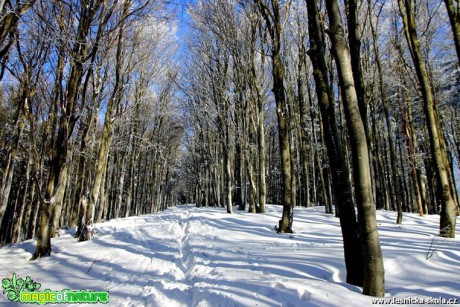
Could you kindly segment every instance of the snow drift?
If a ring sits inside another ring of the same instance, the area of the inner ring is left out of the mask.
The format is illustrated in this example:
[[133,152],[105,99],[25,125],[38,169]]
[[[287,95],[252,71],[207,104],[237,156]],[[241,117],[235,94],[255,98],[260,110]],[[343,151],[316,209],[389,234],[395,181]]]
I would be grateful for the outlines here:
[[[53,253],[51,257],[30,262],[36,241],[32,240],[0,248],[0,277],[10,277],[14,272],[21,277],[29,276],[42,284],[42,289],[109,291],[109,305],[114,306],[324,306],[367,306],[372,304],[374,298],[362,296],[360,288],[345,283],[345,273],[339,219],[324,213],[324,207],[306,208],[295,208],[293,234],[277,234],[272,230],[281,215],[281,206],[267,206],[267,214],[257,215],[237,211],[230,215],[220,208],[196,208],[192,206],[178,206],[157,214],[119,219],[96,225],[94,240],[78,243],[70,233],[64,233],[58,238],[53,239]],[[437,238],[439,217],[405,214],[403,225],[395,225],[396,216],[394,212],[378,211],[378,220],[384,258],[387,299],[423,299],[433,298],[458,299],[460,286],[460,235],[457,230],[457,239]],[[5,295],[0,296],[0,305],[10,304]]]

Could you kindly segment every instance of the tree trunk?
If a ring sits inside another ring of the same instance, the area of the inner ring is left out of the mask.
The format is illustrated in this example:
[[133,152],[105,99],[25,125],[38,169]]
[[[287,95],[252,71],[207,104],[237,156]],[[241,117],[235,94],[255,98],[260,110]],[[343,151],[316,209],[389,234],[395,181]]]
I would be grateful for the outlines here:
[[[16,156],[19,146],[23,131],[24,131],[26,115],[29,111],[28,101],[26,89],[21,90],[23,93],[20,99],[21,101],[18,106],[18,115],[15,124],[16,130],[13,137],[12,142],[8,150],[8,154],[7,163],[4,171],[1,189],[0,194],[0,225],[6,210],[11,189],[12,185],[16,161]],[[5,230],[1,229],[0,228],[0,232]]]
[[266,193],[266,169],[265,165],[266,161],[265,158],[266,154],[265,143],[265,138],[264,115],[264,108],[262,99],[261,98],[258,107],[258,150],[259,172],[259,202],[258,213],[265,213]]
[[361,231],[363,252],[364,274],[363,293],[367,295],[382,297],[385,293],[384,284],[384,272],[382,255],[376,220],[375,207],[373,202],[372,189],[368,149],[364,125],[359,110],[358,103],[350,60],[349,51],[346,44],[339,8],[337,0],[326,0],[326,4],[330,25],[329,34],[332,44],[332,51],[335,58],[338,72],[340,86],[343,93],[344,101],[344,107],[350,139],[352,154],[355,188],[358,211],[358,218]]
[[[300,151],[300,168],[301,166],[300,175],[300,187],[299,191],[301,204],[299,205],[308,207],[310,206],[309,185],[308,153],[307,142],[308,144],[307,135],[307,110],[308,106],[304,94],[305,82],[308,88],[308,92],[310,92],[310,88],[308,77],[306,83],[304,80],[303,75],[309,74],[306,71],[306,52],[304,43],[305,39],[305,35],[302,35],[302,39],[299,43],[299,56],[297,84],[297,97],[299,112],[298,130],[300,135],[299,139]],[[309,100],[311,104],[311,96]]]
[[423,107],[427,123],[430,148],[431,155],[434,163],[434,167],[435,175],[438,181],[438,187],[436,193],[436,197],[441,206],[440,231],[440,235],[444,237],[454,238],[457,213],[457,207],[454,200],[453,194],[456,189],[451,184],[449,177],[449,173],[450,169],[449,165],[445,139],[440,120],[435,103],[434,92],[430,82],[426,65],[423,58],[420,43],[418,39],[414,13],[412,5],[412,0],[398,0],[399,9],[403,20],[405,36],[410,49],[416,72],[423,98]]
[[66,161],[68,161],[64,166],[61,172],[56,190],[55,198],[56,198],[53,211],[52,220],[52,225],[51,234],[53,237],[58,235],[59,223],[62,212],[62,208],[65,194],[67,186],[71,156],[71,150],[69,145],[66,156]]
[[[55,89],[51,106],[55,108],[50,115],[53,120],[60,114],[59,124],[57,131],[57,138],[54,140],[54,133],[51,133],[51,147],[54,151],[50,166],[49,177],[44,199],[40,200],[42,208],[40,228],[36,249],[31,260],[51,254],[51,242],[50,237],[52,229],[49,228],[59,220],[59,216],[61,209],[61,202],[64,195],[67,178],[67,174],[71,156],[71,137],[76,124],[79,118],[77,113],[79,101],[79,96],[85,88],[82,89],[82,77],[86,68],[92,65],[95,57],[88,61],[89,45],[80,43],[93,39],[88,35],[94,33],[90,29],[95,17],[94,11],[98,11],[103,6],[105,12],[105,7],[101,1],[97,1],[90,11],[86,6],[80,12],[76,34],[72,48],[69,54],[70,61],[68,69],[69,73],[66,81],[61,80],[64,69],[64,49],[63,45],[59,45],[58,64],[56,67],[56,76]],[[101,18],[97,32],[96,38],[92,41],[97,46],[101,38],[102,28],[104,28],[108,20]],[[56,106],[60,106],[60,111],[59,113]],[[96,46],[91,52],[96,51]],[[108,16],[114,11],[112,6],[112,10]],[[51,129],[56,128],[51,125]]]
[[41,218],[37,243],[35,252],[31,260],[51,255],[51,237],[57,228],[53,228],[58,220],[63,197],[67,180],[68,164],[67,159],[70,158],[69,140],[70,132],[68,119],[64,114],[60,120],[57,137],[54,143],[55,152],[51,161],[50,172],[48,179],[45,197],[41,202]]
[[368,115],[368,104],[365,97],[365,87],[363,77],[363,71],[361,63],[361,41],[359,23],[358,0],[345,0],[346,10],[347,14],[348,36],[351,62],[353,77],[358,101],[358,105],[366,134],[366,138],[368,142],[368,147],[370,144],[370,135]]
[[332,181],[340,214],[340,220],[344,245],[345,260],[347,271],[347,282],[355,285],[362,286],[363,282],[363,262],[362,253],[356,254],[356,251],[361,251],[362,249],[358,225],[355,212],[351,184],[348,180],[349,174],[338,132],[332,92],[329,86],[327,70],[325,59],[325,43],[319,19],[319,14],[317,5],[317,1],[307,1],[309,28],[310,49],[308,53],[314,68],[313,72],[315,80],[317,97],[322,117],[322,123],[328,156],[331,169]]
[[313,146],[312,152],[310,156],[311,156],[312,174],[312,191],[314,191],[314,193],[312,193],[312,201],[314,206],[315,206],[319,205],[318,201],[317,184],[317,170],[320,166],[316,163],[318,159],[317,158],[318,153],[317,150],[317,140],[316,136],[315,117],[315,113],[311,108],[310,112],[310,116],[311,132],[312,130],[310,141]]
[[415,149],[417,146],[417,141],[414,126],[413,128],[412,111],[412,104],[409,96],[407,99],[408,107],[407,114],[405,120],[405,130],[408,144],[409,152],[409,157],[410,163],[412,170],[412,182],[413,180],[416,195],[416,199],[418,206],[419,215],[422,216],[426,213],[425,208],[425,203],[426,201],[425,196],[422,192],[421,184],[420,180],[421,176],[420,171],[417,166],[417,162],[415,158]]
[[[379,75],[379,87],[380,95],[384,113],[389,146],[390,150],[389,157],[391,168],[392,179],[394,191],[396,192],[392,193],[395,197],[391,199],[396,205],[398,214],[396,223],[401,225],[402,221],[402,197],[400,187],[401,186],[397,183],[399,179],[398,169],[396,163],[396,155],[394,135],[391,122],[391,118],[389,112],[388,105],[385,88],[384,89],[383,75],[381,63],[380,58],[380,54],[378,46],[378,37],[371,19],[370,24],[371,30],[373,37],[373,46],[378,75]],[[370,10],[370,6],[368,9]]]
[[260,10],[266,22],[269,27],[269,31],[272,42],[271,48],[272,68],[273,86],[272,90],[275,96],[277,120],[278,124],[278,134],[281,158],[281,203],[283,207],[282,217],[279,223],[278,231],[282,233],[288,233],[292,232],[293,214],[293,204],[291,186],[291,178],[292,174],[291,167],[291,162],[290,141],[288,122],[288,103],[285,96],[284,77],[284,67],[281,55],[281,35],[282,29],[280,4],[278,0],[271,0],[271,10],[260,0],[257,1]]
[[[261,92],[262,90],[258,82],[257,77],[255,64],[256,58],[256,38],[257,24],[251,19],[251,45],[250,49],[251,57],[250,62],[249,85],[256,99],[255,109],[257,121],[257,142],[258,150],[257,154],[259,171],[258,184],[259,191],[258,196],[258,200],[257,213],[265,213],[266,191],[266,169],[265,165],[266,161],[265,136],[265,128],[264,117],[265,119],[264,101]],[[262,54],[261,61],[261,68],[264,68],[265,58]],[[261,82],[263,85],[264,80],[263,76]]]
[[[75,192],[74,203],[72,207],[71,215],[69,225],[70,228],[74,227],[78,225],[78,219],[79,205],[81,202],[81,198],[86,192],[84,189],[85,184],[84,183],[88,175],[89,171],[89,161],[87,161],[91,155],[93,148],[93,143],[92,141],[88,148],[88,134],[91,128],[94,118],[94,107],[96,103],[96,93],[93,93],[92,101],[87,114],[86,121],[82,123],[81,122],[80,135],[81,140],[79,149],[82,154],[84,152],[89,154],[79,156],[79,160],[77,172],[77,178]],[[76,236],[79,237],[79,232]]]
[[232,192],[232,176],[230,156],[230,141],[229,137],[230,131],[230,123],[228,122],[224,125],[226,125],[225,132],[225,138],[226,142],[225,146],[224,159],[223,163],[225,174],[224,173],[225,179],[225,185],[226,201],[226,205],[227,213],[231,214],[233,209]]
[[135,131],[134,133],[134,130],[131,134],[129,143],[131,144],[129,146],[128,144],[129,150],[128,157],[128,178],[126,198],[126,208],[125,217],[128,217],[133,208],[132,203],[133,205],[133,196],[134,184],[135,177],[134,179],[135,173],[134,175],[135,169],[135,157],[136,153],[135,152],[136,142],[134,138]]
[[90,195],[85,223],[93,224],[96,203],[98,202],[100,195],[100,187],[106,172],[108,156],[113,133],[113,124],[112,111],[114,107],[118,105],[121,98],[120,88],[122,87],[123,78],[121,74],[123,39],[124,23],[130,6],[130,0],[125,0],[123,8],[117,41],[115,76],[115,82],[114,87],[107,105],[102,135],[101,140],[101,144],[98,157],[96,164],[96,171],[92,191]]
[[29,192],[30,197],[29,201],[28,201],[26,209],[24,214],[23,223],[24,224],[19,227],[23,227],[24,231],[24,235],[23,239],[25,240],[30,239],[29,235],[30,231],[30,226],[29,226],[33,218],[33,210],[35,202],[34,203],[35,195],[35,183],[32,178],[32,180],[31,185],[32,183],[30,194]]
[[[157,212],[156,211],[156,207],[157,187],[158,182],[157,173],[157,163],[156,158],[157,160],[157,155],[156,152],[153,158],[153,163],[151,175],[152,180],[151,185],[151,213]],[[199,204],[201,204],[201,202],[196,203]]]
[[107,177],[107,168],[106,171],[101,182],[100,193],[101,197],[100,197],[98,210],[96,219],[96,223],[101,223],[104,218],[104,212],[106,212],[106,206],[107,202],[105,190],[105,184]]
[[255,107],[255,102],[252,97],[249,107],[248,119],[248,130],[249,130],[247,150],[248,154],[247,167],[248,165],[248,184],[249,182],[248,191],[248,203],[249,209],[247,210],[251,213],[257,213],[257,192],[255,174],[255,170],[256,148],[254,142],[256,138],[255,125],[254,115]]
[[454,4],[454,0],[444,0],[449,18],[452,29],[455,47],[459,63],[460,65],[460,5],[458,0]]

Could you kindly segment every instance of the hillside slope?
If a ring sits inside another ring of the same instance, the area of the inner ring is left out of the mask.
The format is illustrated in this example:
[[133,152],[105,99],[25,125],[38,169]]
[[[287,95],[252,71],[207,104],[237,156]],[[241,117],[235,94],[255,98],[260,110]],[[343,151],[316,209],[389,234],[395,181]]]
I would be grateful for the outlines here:
[[[371,298],[360,295],[361,289],[345,283],[342,243],[338,218],[323,213],[324,208],[296,208],[294,215],[294,235],[276,234],[273,229],[281,215],[281,207],[268,205],[267,214],[257,215],[239,212],[229,215],[221,208],[197,208],[190,206],[178,206],[157,214],[115,220],[96,225],[96,234],[94,240],[78,243],[69,233],[53,239],[53,256],[32,262],[28,261],[34,250],[34,240],[0,248],[0,277],[11,277],[14,272],[20,277],[30,276],[34,281],[42,283],[41,289],[109,291],[109,306],[342,306],[370,306]],[[411,214],[405,214],[403,225],[395,225],[396,216],[394,212],[378,211],[378,219],[386,273],[386,290],[388,298],[458,298],[460,286],[460,232],[455,240],[435,237],[438,231],[438,216],[421,217]],[[0,295],[0,305],[9,302],[4,295]]]

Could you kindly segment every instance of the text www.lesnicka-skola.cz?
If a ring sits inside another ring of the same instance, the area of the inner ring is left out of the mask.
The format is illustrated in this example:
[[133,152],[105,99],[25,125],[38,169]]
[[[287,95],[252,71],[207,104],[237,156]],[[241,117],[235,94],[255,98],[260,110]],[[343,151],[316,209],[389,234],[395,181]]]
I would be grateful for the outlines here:
[[393,304],[397,305],[408,304],[441,304],[452,305],[459,304],[459,298],[431,297],[426,297],[422,298],[416,297],[410,297],[404,298],[392,297],[390,298],[372,298],[371,300],[372,304],[380,305],[381,304],[386,304],[390,305]]

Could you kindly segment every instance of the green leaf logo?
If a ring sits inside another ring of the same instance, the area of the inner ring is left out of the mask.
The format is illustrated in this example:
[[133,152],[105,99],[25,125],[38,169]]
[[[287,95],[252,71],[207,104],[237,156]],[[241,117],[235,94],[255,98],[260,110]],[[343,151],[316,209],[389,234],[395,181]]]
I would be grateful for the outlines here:
[[5,290],[9,288],[10,288],[11,284],[11,280],[7,278],[4,278],[2,281],[2,286],[4,290],[5,288]]
[[12,279],[6,278],[2,279],[3,294],[6,294],[7,298],[13,302],[17,302],[20,297],[20,293],[23,291],[30,291],[28,292],[37,291],[41,287],[41,283],[35,283],[28,275],[25,279],[17,277],[16,273],[13,273]]

